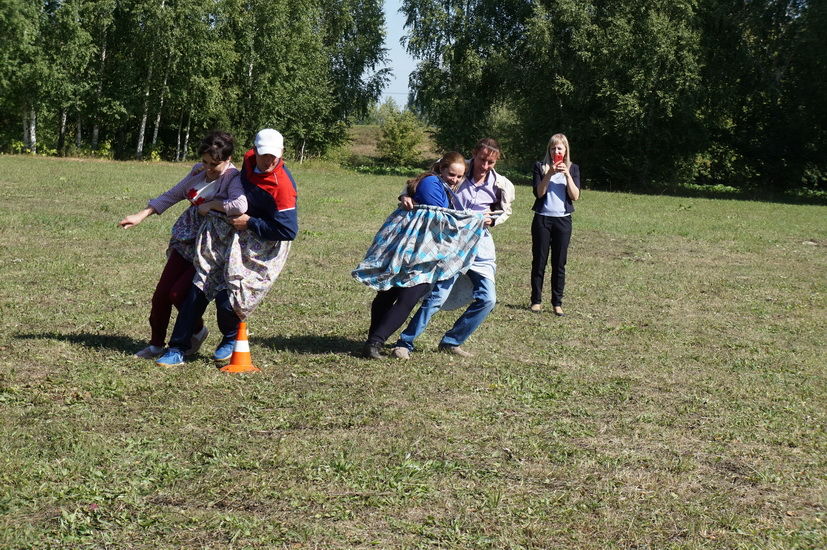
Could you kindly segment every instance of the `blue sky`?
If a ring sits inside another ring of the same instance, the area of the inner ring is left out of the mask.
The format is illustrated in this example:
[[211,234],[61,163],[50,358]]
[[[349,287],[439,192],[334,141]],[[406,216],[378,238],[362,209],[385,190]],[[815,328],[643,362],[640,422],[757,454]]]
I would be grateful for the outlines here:
[[384,9],[386,21],[386,44],[390,61],[388,66],[392,69],[393,74],[388,85],[384,90],[380,101],[384,102],[386,98],[392,97],[399,107],[406,105],[408,90],[408,77],[415,67],[415,62],[404,50],[400,42],[403,32],[404,17],[398,12],[401,5],[401,0],[384,0]]

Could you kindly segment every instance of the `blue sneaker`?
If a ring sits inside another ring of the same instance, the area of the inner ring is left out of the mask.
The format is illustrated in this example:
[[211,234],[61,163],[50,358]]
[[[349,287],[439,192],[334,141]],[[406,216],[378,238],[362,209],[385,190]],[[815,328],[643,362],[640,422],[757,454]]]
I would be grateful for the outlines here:
[[182,350],[175,348],[168,348],[161,357],[160,357],[155,361],[157,365],[164,367],[176,367],[184,364],[184,355]]
[[226,337],[224,337],[219,345],[216,349],[213,355],[213,361],[220,362],[229,361],[231,357],[235,347],[236,339],[229,339]]

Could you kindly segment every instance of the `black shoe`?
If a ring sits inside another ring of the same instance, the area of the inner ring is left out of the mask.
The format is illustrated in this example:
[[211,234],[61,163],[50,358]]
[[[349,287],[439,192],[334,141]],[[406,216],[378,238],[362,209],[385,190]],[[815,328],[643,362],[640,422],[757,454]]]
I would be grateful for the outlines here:
[[375,359],[382,359],[381,348],[382,350],[382,344],[376,343],[366,342],[363,349],[363,353],[366,358]]

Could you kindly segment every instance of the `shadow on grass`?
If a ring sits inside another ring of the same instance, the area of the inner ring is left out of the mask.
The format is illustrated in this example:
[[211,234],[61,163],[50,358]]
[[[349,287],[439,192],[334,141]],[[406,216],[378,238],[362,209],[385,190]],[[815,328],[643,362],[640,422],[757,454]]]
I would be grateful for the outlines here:
[[[747,188],[741,189],[727,186],[691,184],[667,186],[653,184],[648,187],[613,185],[603,182],[591,182],[585,181],[583,185],[583,191],[594,191],[650,196],[668,196],[682,198],[690,198],[745,201],[797,205],[827,205],[827,191],[809,191],[805,189],[789,189],[781,191],[763,188]],[[504,169],[500,172],[510,179],[514,185],[532,187],[532,181],[528,174],[524,171]]]
[[518,304],[498,302],[497,305],[498,308],[503,308],[512,310],[523,311],[527,313],[534,313],[529,310],[529,305],[520,303]]
[[15,339],[28,340],[56,340],[69,342],[81,345],[88,348],[97,349],[102,348],[132,354],[141,349],[147,344],[144,340],[140,341],[126,336],[116,336],[104,334],[82,333],[72,333],[64,334],[53,332],[44,332],[42,333],[19,333],[14,335]]
[[[361,357],[361,350],[364,342],[333,336],[301,335],[303,336],[274,336],[258,338],[254,338],[253,345],[258,345],[275,350],[281,350],[304,354],[322,354],[326,353],[349,354]],[[87,333],[72,333],[64,334],[53,332],[15,334],[14,338],[21,340],[54,340],[70,342],[92,349],[106,349],[123,352],[130,355],[142,348],[146,342],[137,340],[129,337]]]
[[[305,354],[338,353],[361,357],[364,342],[360,340],[352,340],[335,336],[270,336],[262,338],[255,338],[253,343],[270,349]],[[131,355],[146,345],[146,341],[122,336],[114,336],[106,334],[93,334],[86,332],[63,334],[56,332],[32,332],[15,334],[14,338],[21,340],[58,340],[75,344],[92,349],[105,349],[122,352]]]
[[603,191],[655,196],[668,196],[686,198],[746,201],[798,205],[827,205],[827,192],[811,192],[801,189],[790,189],[785,192],[781,192],[770,189],[763,189],[747,188],[743,189],[724,187],[726,186],[686,184],[667,187],[654,185],[650,187],[640,188],[614,188],[610,186],[595,186],[594,189]]
[[258,338],[254,338],[253,345],[259,345],[276,350],[281,350],[303,354],[322,354],[327,353],[360,355],[364,342],[333,336],[302,335],[300,336],[273,336]]

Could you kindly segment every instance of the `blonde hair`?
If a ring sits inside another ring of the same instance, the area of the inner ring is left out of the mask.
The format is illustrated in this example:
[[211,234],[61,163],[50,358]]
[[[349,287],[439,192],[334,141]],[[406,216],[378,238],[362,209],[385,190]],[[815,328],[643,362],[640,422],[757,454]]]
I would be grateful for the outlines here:
[[545,155],[543,162],[545,164],[551,164],[553,157],[552,148],[561,143],[565,148],[565,155],[564,160],[567,167],[571,167],[570,154],[570,149],[567,137],[563,133],[558,133],[551,136],[547,145]]
[[413,196],[421,180],[431,175],[440,175],[442,170],[455,164],[465,164],[465,158],[458,152],[452,151],[445,154],[437,161],[433,165],[430,171],[424,172],[416,177],[407,181],[407,196]]

